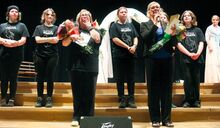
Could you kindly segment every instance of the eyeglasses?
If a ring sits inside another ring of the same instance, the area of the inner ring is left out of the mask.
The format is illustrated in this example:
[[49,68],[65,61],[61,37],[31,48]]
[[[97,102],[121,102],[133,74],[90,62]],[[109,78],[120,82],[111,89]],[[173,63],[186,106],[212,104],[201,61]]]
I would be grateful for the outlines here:
[[80,16],[89,16],[91,15],[87,13],[84,13],[80,14]]
[[183,17],[193,17],[189,14],[184,14]]
[[44,15],[49,16],[50,15],[54,17],[56,15],[47,13]]
[[161,7],[158,6],[154,6],[150,7],[150,9],[157,9]]

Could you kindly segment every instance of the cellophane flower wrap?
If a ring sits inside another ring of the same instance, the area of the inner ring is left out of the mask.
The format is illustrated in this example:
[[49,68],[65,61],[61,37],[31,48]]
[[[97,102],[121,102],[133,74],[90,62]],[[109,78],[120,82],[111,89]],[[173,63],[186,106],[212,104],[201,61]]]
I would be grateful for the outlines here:
[[148,55],[151,55],[160,49],[171,39],[172,35],[170,34],[172,30],[171,29],[171,28],[174,24],[176,27],[176,35],[175,35],[178,41],[180,41],[184,39],[185,37],[185,28],[186,30],[185,26],[180,23],[179,18],[179,14],[178,14],[171,16],[169,24],[166,26],[165,33],[162,39],[160,40],[151,47],[148,51]]
[[[80,43],[84,41],[85,42],[89,38],[81,36],[86,34],[84,34],[79,32],[79,29],[78,24],[77,24],[72,21],[67,19],[67,20],[63,22],[63,23],[59,25],[58,29],[57,34],[59,40],[62,40],[74,34],[78,34],[81,38],[80,37],[79,41],[74,42],[77,43],[80,47],[81,45],[82,51],[83,52],[87,54],[92,54],[93,52],[92,47],[88,45],[86,44],[88,43]],[[104,35],[106,31],[103,29],[99,29],[99,25],[97,21],[96,20],[92,23],[92,27],[95,29],[101,30],[100,31],[100,35],[102,36]]]

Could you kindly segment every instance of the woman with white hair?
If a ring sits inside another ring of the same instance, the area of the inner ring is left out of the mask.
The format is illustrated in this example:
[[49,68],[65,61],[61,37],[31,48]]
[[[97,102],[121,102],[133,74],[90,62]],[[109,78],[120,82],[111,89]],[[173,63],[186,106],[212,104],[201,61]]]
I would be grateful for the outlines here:
[[81,116],[94,116],[95,98],[96,85],[97,81],[98,71],[98,62],[99,48],[101,44],[101,38],[99,30],[92,25],[93,22],[91,13],[87,10],[86,9],[82,9],[78,14],[76,20],[77,23],[79,28],[79,33],[75,34],[73,34],[63,40],[62,45],[67,47],[69,52],[68,67],[67,67],[70,72],[70,75],[72,90],[73,97],[74,107],[73,119],[71,125],[73,126],[77,126],[79,125],[79,121]]

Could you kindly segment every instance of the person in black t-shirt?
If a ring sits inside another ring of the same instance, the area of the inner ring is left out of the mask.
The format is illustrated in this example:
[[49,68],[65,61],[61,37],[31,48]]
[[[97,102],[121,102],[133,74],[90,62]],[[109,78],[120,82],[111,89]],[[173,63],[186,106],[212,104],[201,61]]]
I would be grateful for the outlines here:
[[185,99],[183,103],[183,107],[200,107],[200,64],[204,62],[204,58],[201,54],[203,50],[205,39],[204,35],[201,29],[197,27],[197,23],[195,14],[191,11],[189,10],[185,10],[187,11],[184,11],[181,17],[181,21],[186,28],[186,35],[185,39],[181,42],[179,42],[177,46],[181,53],[184,66],[184,85]]
[[[23,59],[23,54],[24,50],[23,46],[26,42],[26,38],[29,37],[29,33],[25,24],[20,22],[21,18],[21,14],[18,7],[14,5],[12,5],[7,8],[6,17],[7,22],[0,25],[0,44],[2,48],[1,55],[1,106],[14,106],[14,102],[16,94],[17,84],[17,76],[20,64]],[[7,99],[7,92],[9,85],[8,85],[10,81],[10,94],[8,100]]]
[[[109,30],[110,37],[112,44],[113,65],[114,78],[116,79],[117,88],[119,100],[120,104],[119,103],[119,108],[123,108],[127,107],[136,108],[135,100],[134,98],[135,82],[134,78],[135,66],[134,54],[135,54],[138,43],[138,34],[133,25],[133,24],[128,22],[128,11],[126,7],[120,7],[117,12],[118,20],[112,24]],[[124,89],[124,83],[127,82],[128,93],[128,97],[125,96]]]
[[36,47],[34,55],[34,61],[37,74],[37,91],[38,95],[37,100],[35,105],[36,107],[40,107],[44,105],[43,100],[44,85],[44,81],[48,82],[47,83],[47,94],[45,107],[52,107],[52,98],[54,83],[54,78],[55,72],[58,62],[58,47],[57,42],[58,44],[58,39],[56,35],[57,33],[57,29],[58,27],[54,24],[56,20],[56,14],[52,8],[47,8],[49,9],[44,10],[41,17],[41,25],[36,26],[33,36],[34,38],[35,36],[36,43]]
[[93,21],[91,13],[87,10],[86,9],[82,9],[78,14],[76,20],[79,26],[79,34],[73,34],[69,36],[63,40],[62,44],[68,48],[69,56],[68,63],[68,67],[67,67],[70,72],[70,74],[72,90],[73,97],[74,107],[73,119],[71,125],[75,126],[79,125],[79,121],[81,116],[94,116],[95,100],[95,95],[96,87],[98,72],[98,62],[99,48],[101,44],[101,38],[100,31],[92,26]]

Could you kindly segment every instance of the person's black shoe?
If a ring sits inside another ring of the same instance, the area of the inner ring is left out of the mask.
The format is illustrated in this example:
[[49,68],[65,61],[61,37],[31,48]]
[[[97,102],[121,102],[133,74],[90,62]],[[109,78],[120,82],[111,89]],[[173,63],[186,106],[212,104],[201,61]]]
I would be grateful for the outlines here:
[[160,123],[158,122],[152,122],[152,127],[160,127]]
[[14,106],[14,102],[16,102],[12,99],[9,99],[8,104],[9,107],[13,107]]
[[190,104],[187,102],[186,101],[183,105],[184,108],[190,107]]
[[125,106],[132,108],[137,108],[137,105],[136,107],[134,96],[128,96],[128,98],[127,105]]
[[172,105],[171,107],[173,108],[176,108],[177,106],[173,104]]
[[46,103],[45,107],[52,107],[53,106],[52,102],[52,98],[51,97],[47,97],[46,99]]
[[127,97],[123,96],[119,98],[119,108],[125,108],[126,106],[126,98]]
[[171,123],[173,122],[166,122],[161,124],[164,126],[169,127],[173,127],[175,126]]
[[6,99],[1,99],[1,105],[2,107],[6,107],[7,106]]
[[42,103],[43,105],[43,101],[42,97],[38,97],[36,102],[35,107],[42,107],[43,106]]
[[137,108],[137,107],[134,101],[128,101],[127,107],[133,108]]
[[180,83],[180,80],[175,80],[174,83]]
[[200,108],[201,106],[200,102],[196,102],[191,106],[193,107]]
[[119,108],[125,108],[126,106],[126,102],[127,101],[124,100],[120,101],[119,106]]

